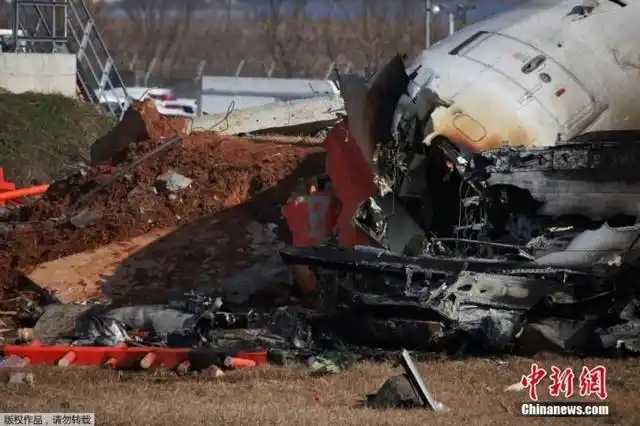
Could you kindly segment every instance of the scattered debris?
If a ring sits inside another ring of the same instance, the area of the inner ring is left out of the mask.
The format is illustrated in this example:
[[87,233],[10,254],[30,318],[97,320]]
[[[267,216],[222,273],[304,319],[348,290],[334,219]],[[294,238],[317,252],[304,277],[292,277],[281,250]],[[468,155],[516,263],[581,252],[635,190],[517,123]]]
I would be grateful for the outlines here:
[[513,384],[508,386],[503,390],[506,392],[519,392],[525,390],[526,388],[521,382],[517,382]]
[[217,366],[216,365],[212,365],[207,368],[201,371],[201,374],[211,377],[219,378],[224,376],[225,374],[223,370]]
[[336,374],[340,373],[347,369],[350,364],[355,360],[353,356],[347,352],[342,351],[326,351],[310,357],[306,361],[306,363],[311,370],[311,375],[318,376]]
[[92,226],[97,224],[102,217],[102,213],[86,209],[76,215],[70,218],[69,221],[75,227],[80,229]]
[[379,391],[375,394],[367,396],[366,405],[373,408],[379,408],[383,409],[394,408],[415,408],[420,407],[439,412],[444,412],[450,410],[445,405],[433,398],[422,379],[411,357],[407,351],[403,350],[400,355],[400,365],[406,370],[404,374],[395,376],[385,382]]
[[8,380],[8,384],[26,384],[32,387],[35,383],[35,375],[31,372],[18,371],[14,371],[9,373]]
[[169,170],[156,178],[156,189],[159,191],[165,191],[176,192],[180,190],[188,188],[192,184],[192,180],[172,170]]
[[422,403],[418,395],[417,395],[406,374],[400,374],[392,377],[385,382],[376,394],[367,395],[366,406],[371,408],[382,409],[405,408],[413,408],[422,407]]
[[9,384],[23,384],[34,385],[35,381],[35,377],[32,372],[24,371],[28,364],[25,360],[20,357],[13,355],[12,355],[0,360],[0,381]]
[[6,370],[25,368],[28,364],[22,358],[15,356],[10,355],[9,357],[0,360],[0,369],[8,369]]

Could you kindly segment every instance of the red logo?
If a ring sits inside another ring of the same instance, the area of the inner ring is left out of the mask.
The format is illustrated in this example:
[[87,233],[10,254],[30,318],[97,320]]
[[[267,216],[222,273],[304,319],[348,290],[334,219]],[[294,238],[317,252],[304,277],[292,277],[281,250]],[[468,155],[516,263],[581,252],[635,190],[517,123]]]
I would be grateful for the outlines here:
[[580,384],[580,396],[589,396],[594,394],[602,400],[607,399],[606,380],[606,367],[600,365],[590,369],[585,366],[583,368],[579,378]]
[[533,363],[531,366],[531,369],[529,375],[523,375],[520,382],[523,387],[529,390],[529,396],[532,401],[538,401],[537,386],[547,374],[543,368],[539,368],[537,364]]
[[570,367],[569,367],[561,371],[557,366],[552,366],[550,377],[552,383],[549,387],[550,396],[557,397],[562,393],[566,398],[570,398],[574,393],[574,381],[575,375]]
[[[594,395],[603,400],[607,399],[606,380],[606,367],[599,365],[590,369],[584,365],[579,376],[579,395],[584,397]],[[562,370],[556,366],[551,366],[551,372],[548,376],[551,382],[549,389],[549,396],[554,397],[563,396],[568,399],[574,395],[574,381],[576,376],[571,367]],[[537,387],[547,375],[546,370],[533,363],[529,374],[523,375],[520,381],[521,386],[528,390],[530,400],[537,401],[538,399]]]

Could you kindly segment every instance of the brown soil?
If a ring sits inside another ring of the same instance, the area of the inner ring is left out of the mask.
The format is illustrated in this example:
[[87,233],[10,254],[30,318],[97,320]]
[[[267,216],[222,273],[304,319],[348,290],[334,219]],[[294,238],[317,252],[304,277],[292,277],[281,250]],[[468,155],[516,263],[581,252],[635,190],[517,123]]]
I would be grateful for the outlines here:
[[[98,166],[86,176],[78,175],[53,183],[43,198],[21,209],[11,218],[12,224],[27,225],[27,229],[11,230],[0,244],[0,281],[6,290],[14,288],[18,271],[29,271],[37,264],[140,235],[156,229],[183,225],[245,202],[262,193],[269,195],[260,199],[261,206],[255,206],[250,210],[258,215],[268,213],[271,217],[263,217],[261,221],[278,221],[280,211],[272,207],[285,201],[292,191],[291,177],[296,176],[311,176],[322,172],[324,165],[322,150],[316,145],[267,143],[222,136],[211,132],[202,132],[183,137],[181,142],[149,158],[130,172],[110,184],[83,205],[72,206],[79,197],[109,179],[118,170],[177,134],[176,124],[164,119],[146,105],[139,109],[147,131],[133,136],[134,142],[118,155],[118,161]],[[157,192],[154,188],[155,177],[169,170],[173,170],[194,180],[189,187],[176,193]],[[101,218],[95,226],[77,229],[68,223],[68,218],[85,209],[99,213]],[[144,141],[135,141],[148,134],[154,138]],[[280,185],[287,177],[289,184]]]

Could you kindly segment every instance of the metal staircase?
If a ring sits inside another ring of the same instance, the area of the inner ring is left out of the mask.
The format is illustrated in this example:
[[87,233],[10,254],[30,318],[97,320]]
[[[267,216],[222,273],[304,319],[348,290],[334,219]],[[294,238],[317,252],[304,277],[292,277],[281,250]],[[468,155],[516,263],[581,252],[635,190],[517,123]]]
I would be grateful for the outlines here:
[[[97,28],[90,10],[84,0],[13,0],[13,35],[12,46],[14,51],[47,53],[62,52],[74,53],[77,58],[77,92],[86,101],[104,105],[106,111],[116,117],[121,118],[129,103],[125,87],[112,58]],[[109,99],[104,93],[109,90]]]

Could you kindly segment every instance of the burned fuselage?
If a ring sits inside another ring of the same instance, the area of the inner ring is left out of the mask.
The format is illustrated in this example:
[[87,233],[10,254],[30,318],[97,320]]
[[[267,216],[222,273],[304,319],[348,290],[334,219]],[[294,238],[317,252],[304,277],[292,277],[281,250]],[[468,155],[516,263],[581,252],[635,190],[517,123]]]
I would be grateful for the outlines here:
[[592,6],[582,6],[580,1],[570,0],[554,1],[532,0],[507,12],[466,27],[421,53],[407,68],[407,73],[414,76],[396,109],[396,122],[401,120],[427,90],[435,93],[447,104],[419,117],[426,122],[422,140],[445,137],[461,149],[478,152],[503,146],[547,146],[570,139],[583,133],[602,130],[624,130],[640,128],[640,110],[635,106],[640,98],[640,46],[634,42],[640,34],[634,18],[640,11],[640,3],[636,1],[608,1],[590,2]]
[[[640,125],[640,77],[629,63],[640,60],[640,46],[632,42],[640,30],[629,17],[640,10],[640,2],[593,2],[584,5],[571,1],[552,2],[533,0],[517,8],[465,28],[421,53],[407,69],[397,56],[376,77],[367,91],[353,78],[345,79],[343,89],[352,131],[380,189],[378,196],[363,204],[355,216],[363,231],[387,248],[402,252],[410,241],[415,244],[415,229],[396,216],[410,216],[420,229],[443,238],[503,240],[505,232],[512,237],[509,243],[522,243],[524,238],[533,238],[552,224],[580,223],[592,227],[614,219],[615,223],[633,224],[638,216],[638,141]],[[601,50],[609,52],[594,58],[586,53]]]

